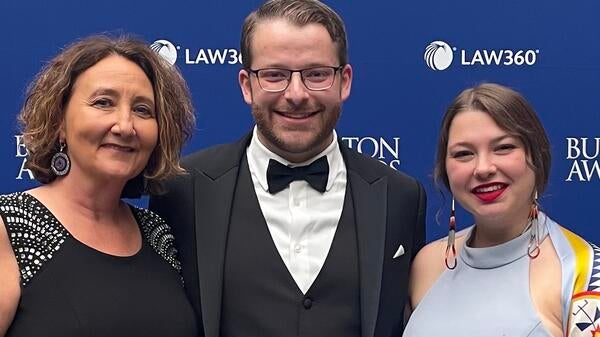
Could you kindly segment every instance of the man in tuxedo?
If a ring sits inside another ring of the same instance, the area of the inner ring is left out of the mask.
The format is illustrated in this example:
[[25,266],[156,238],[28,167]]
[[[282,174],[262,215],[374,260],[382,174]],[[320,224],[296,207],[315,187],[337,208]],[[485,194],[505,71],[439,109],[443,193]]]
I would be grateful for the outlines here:
[[406,300],[408,271],[411,260],[424,243],[425,194],[421,185],[410,177],[348,148],[340,142],[334,129],[340,114],[342,104],[350,95],[353,71],[347,59],[346,34],[343,22],[331,8],[315,0],[271,0],[249,15],[244,23],[241,42],[243,66],[238,78],[244,100],[250,105],[256,125],[251,132],[235,143],[213,147],[185,157],[184,164],[189,174],[167,185],[167,194],[151,198],[150,207],[173,226],[182,262],[186,289],[206,336],[280,337],[285,336],[346,337],[401,336],[403,328],[403,311]]

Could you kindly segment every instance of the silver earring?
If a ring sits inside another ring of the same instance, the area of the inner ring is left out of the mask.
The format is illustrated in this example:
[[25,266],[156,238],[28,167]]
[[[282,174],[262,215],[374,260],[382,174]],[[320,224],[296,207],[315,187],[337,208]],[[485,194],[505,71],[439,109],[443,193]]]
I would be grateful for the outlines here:
[[59,151],[54,154],[51,160],[51,164],[50,165],[51,169],[56,176],[63,176],[67,175],[70,169],[70,159],[66,152],[64,152],[66,145],[64,142],[60,141],[60,145]]

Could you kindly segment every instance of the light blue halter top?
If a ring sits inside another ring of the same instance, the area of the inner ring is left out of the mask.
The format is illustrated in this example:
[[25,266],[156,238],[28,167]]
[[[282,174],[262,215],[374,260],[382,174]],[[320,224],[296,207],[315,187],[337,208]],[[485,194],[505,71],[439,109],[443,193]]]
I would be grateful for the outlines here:
[[[547,337],[551,336],[541,323],[532,302],[529,289],[529,273],[530,259],[527,252],[531,228],[517,238],[497,246],[482,248],[472,248],[465,244],[459,254],[456,269],[444,271],[427,293],[411,316],[403,336],[408,337],[429,337],[433,336],[456,337],[479,337],[496,336],[519,337]],[[542,239],[547,235],[545,222],[541,218],[538,224]],[[473,233],[472,227],[468,235]]]

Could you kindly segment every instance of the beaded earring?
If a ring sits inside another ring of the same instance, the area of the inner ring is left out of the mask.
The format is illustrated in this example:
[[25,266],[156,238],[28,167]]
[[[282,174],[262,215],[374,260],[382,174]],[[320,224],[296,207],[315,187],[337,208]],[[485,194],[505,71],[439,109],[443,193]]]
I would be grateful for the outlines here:
[[51,164],[50,165],[51,169],[56,176],[63,176],[67,175],[70,169],[70,158],[64,150],[66,148],[66,144],[62,141],[60,141],[60,147],[58,151],[53,156],[51,160]]
[[[452,203],[450,216],[449,223],[449,230],[446,250],[445,257],[445,263],[447,268],[451,270],[455,269],[457,264],[455,242],[456,223],[455,216],[455,201],[453,196],[452,199]],[[452,263],[449,263],[449,258],[451,252]]]

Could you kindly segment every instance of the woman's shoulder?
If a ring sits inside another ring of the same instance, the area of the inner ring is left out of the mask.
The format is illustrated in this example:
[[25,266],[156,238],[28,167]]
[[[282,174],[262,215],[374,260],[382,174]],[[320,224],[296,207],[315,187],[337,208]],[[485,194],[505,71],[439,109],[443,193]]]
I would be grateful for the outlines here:
[[36,190],[40,189],[40,186],[29,190],[13,192],[12,193],[0,194],[0,210],[2,215],[16,212],[25,215],[33,215],[50,212],[46,209],[46,205],[36,196]]
[[[414,260],[411,269],[409,287],[411,306],[415,308],[428,291],[447,268],[446,263],[446,251],[448,238],[445,237],[434,241],[426,245],[419,251]],[[456,233],[455,238],[455,244],[456,254],[449,253],[448,262],[451,265],[455,263],[454,259],[458,259],[459,253],[463,246],[470,231],[470,227]]]
[[131,206],[132,211],[141,229],[143,238],[153,248],[155,252],[168,262],[173,268],[179,272],[181,271],[181,264],[178,258],[178,252],[175,245],[175,239],[170,226],[158,215],[152,211],[145,208],[135,206]]
[[571,258],[580,259],[596,259],[600,257],[600,249],[592,242],[570,230],[568,227],[557,222],[548,216],[544,214],[539,221],[543,221],[545,226],[547,229],[552,240],[552,243],[560,259],[563,260]]
[[160,248],[162,241],[168,240],[172,240],[173,236],[171,228],[159,215],[148,209],[132,205],[130,207],[141,230],[144,237],[155,249]]
[[23,202],[24,197],[28,196],[27,195],[26,193],[22,192],[15,192],[11,193],[5,194],[0,194],[0,207],[5,206],[3,207],[10,206],[15,206]]
[[[445,263],[446,255],[446,251],[448,244],[448,238],[447,236],[431,242],[423,247],[418,253],[413,263],[413,268],[417,268],[421,271],[427,273],[440,274],[447,268]],[[473,226],[471,226],[455,233],[455,244],[456,254],[453,256],[457,257],[465,242]],[[453,258],[452,252],[449,252],[448,260],[449,264]]]
[[26,286],[34,277],[60,250],[63,244],[70,234],[40,201],[26,191],[0,195],[0,215],[3,221],[8,240],[16,258],[21,275],[21,285]]
[[564,324],[568,335],[574,337],[587,336],[596,331],[595,323],[600,317],[600,249],[594,244],[546,216],[547,227],[555,250],[561,265],[562,282],[563,286],[562,293],[563,313]]
[[152,211],[146,208],[140,207],[134,205],[130,205],[136,219],[139,223],[140,226],[144,227],[148,227],[148,230],[158,227],[168,227],[170,232],[170,227],[166,223],[159,215]]

